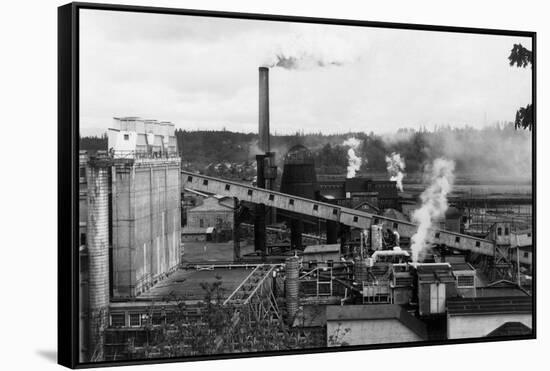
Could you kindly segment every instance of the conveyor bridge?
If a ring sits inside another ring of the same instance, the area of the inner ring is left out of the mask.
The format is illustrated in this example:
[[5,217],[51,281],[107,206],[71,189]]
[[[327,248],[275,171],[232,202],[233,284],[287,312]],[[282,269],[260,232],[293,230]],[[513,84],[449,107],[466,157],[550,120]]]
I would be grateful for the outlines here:
[[[303,198],[236,182],[193,173],[186,171],[181,171],[181,180],[182,187],[209,194],[214,194],[231,197],[254,204],[263,204],[269,207],[273,207],[303,215],[316,217],[324,220],[337,222],[350,227],[370,230],[372,225],[380,225],[384,228],[395,230],[403,237],[412,237],[417,229],[417,225],[410,222],[386,217],[323,202]],[[461,251],[468,251],[483,255],[494,256],[495,252],[495,245],[493,241],[459,233],[434,228],[430,232],[433,241]]]

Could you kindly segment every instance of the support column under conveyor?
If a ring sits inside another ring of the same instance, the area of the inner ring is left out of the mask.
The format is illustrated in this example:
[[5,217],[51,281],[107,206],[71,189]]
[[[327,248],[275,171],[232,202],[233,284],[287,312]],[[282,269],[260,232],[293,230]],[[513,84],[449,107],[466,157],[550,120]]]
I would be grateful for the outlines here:
[[89,320],[88,349],[88,358],[92,361],[104,361],[105,330],[108,326],[109,296],[109,177],[110,167],[107,161],[91,159],[87,168],[87,244],[89,264],[89,307],[88,316]]
[[[254,219],[254,241],[255,251],[259,252],[264,260],[267,253],[266,242],[266,209],[265,204],[258,204],[255,206]],[[256,155],[257,167],[257,188],[265,188],[266,185],[264,173],[265,167],[265,155]]]
[[297,215],[291,219],[290,225],[291,235],[290,233],[291,241],[291,250],[301,250],[303,245],[302,244],[302,235],[304,231],[304,227],[303,222],[300,215],[295,214]]
[[239,230],[240,222],[240,204],[238,198],[233,198],[234,205],[233,220],[233,232],[232,236],[233,242],[233,262],[237,262],[241,260],[240,241],[240,228]]
[[335,221],[327,220],[326,223],[326,243],[329,244],[334,244],[338,243],[339,225],[339,223]]

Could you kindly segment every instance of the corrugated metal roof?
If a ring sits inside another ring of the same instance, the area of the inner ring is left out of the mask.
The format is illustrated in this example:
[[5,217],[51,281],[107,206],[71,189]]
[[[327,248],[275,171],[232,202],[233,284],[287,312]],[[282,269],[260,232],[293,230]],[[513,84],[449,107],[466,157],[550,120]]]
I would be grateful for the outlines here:
[[430,282],[438,281],[441,282],[449,282],[454,281],[454,277],[449,263],[442,263],[440,264],[421,264],[416,267],[419,281]]
[[488,297],[466,298],[448,298],[446,303],[447,307],[447,311],[449,315],[466,315],[489,314],[516,313],[532,313],[532,297],[512,296],[505,297]]

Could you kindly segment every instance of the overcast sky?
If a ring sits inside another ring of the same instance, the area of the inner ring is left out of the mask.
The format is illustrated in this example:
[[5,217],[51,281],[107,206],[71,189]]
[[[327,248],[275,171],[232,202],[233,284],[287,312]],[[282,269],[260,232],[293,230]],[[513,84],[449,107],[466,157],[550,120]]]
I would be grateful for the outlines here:
[[276,63],[276,55],[295,58],[301,62],[295,70],[276,67],[270,69],[271,133],[292,133],[300,130],[326,133],[356,131],[387,133],[399,128],[441,125],[480,127],[498,121],[512,121],[517,108],[531,102],[531,69],[510,68],[507,58],[514,43],[520,43],[531,49],[530,39],[517,37],[306,24],[90,10],[81,10],[80,27],[80,88],[81,130],[83,134],[96,133],[111,126],[113,116],[136,116],[174,122],[176,127],[186,129],[223,129],[245,132],[258,132],[258,66]]

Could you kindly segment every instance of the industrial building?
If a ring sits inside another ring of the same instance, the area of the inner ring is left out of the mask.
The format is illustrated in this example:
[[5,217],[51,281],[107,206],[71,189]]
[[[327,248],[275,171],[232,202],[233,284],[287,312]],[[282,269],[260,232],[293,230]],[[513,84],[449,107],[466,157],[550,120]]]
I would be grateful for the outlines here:
[[[255,185],[182,170],[175,142],[172,124],[130,117],[115,118],[107,153],[80,154],[81,308],[82,360],[125,359],[144,357],[160,357],[167,354],[202,355],[189,336],[173,347],[153,340],[168,335],[181,324],[199,326],[212,306],[232,312],[224,326],[230,326],[231,337],[216,336],[212,339],[211,353],[258,351],[233,331],[247,318],[251,339],[263,330],[252,325],[275,324],[271,351],[289,346],[318,348],[350,345],[385,344],[530,333],[532,326],[532,299],[528,280],[531,267],[532,238],[530,232],[520,231],[507,221],[495,222],[485,236],[464,233],[461,205],[452,208],[445,218],[428,230],[429,247],[423,261],[411,261],[410,239],[419,228],[403,214],[395,181],[361,178],[325,180],[317,176],[311,151],[300,143],[284,154],[280,189],[276,189],[277,168],[269,134],[269,69],[259,68],[259,146],[262,152],[257,157],[257,180]],[[232,259],[202,260],[200,254],[183,263],[181,245],[186,246],[213,249],[232,248]],[[204,305],[205,289],[215,288],[221,282],[224,289]],[[522,294],[514,296],[495,286],[505,284]],[[244,254],[242,248],[251,239],[253,252]],[[218,244],[218,234],[225,234],[223,240],[233,243]]]
[[134,117],[114,118],[113,128],[108,131],[108,153],[80,154],[80,193],[81,277],[82,329],[89,329],[88,336],[83,335],[87,332],[81,330],[83,359],[101,356],[104,340],[103,330],[110,323],[109,306],[111,300],[127,300],[136,297],[177,269],[180,259],[179,251],[181,230],[180,199],[180,160],[175,145],[174,124],[141,119]]

